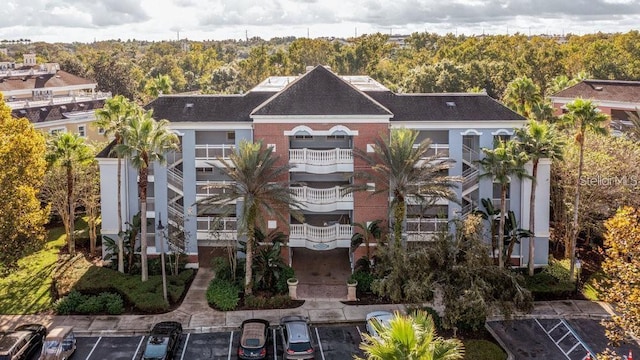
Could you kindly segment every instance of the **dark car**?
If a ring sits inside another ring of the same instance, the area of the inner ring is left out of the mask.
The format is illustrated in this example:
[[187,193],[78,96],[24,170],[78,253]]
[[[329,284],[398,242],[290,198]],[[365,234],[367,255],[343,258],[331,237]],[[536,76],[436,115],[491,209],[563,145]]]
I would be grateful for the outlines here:
[[269,336],[269,322],[262,319],[250,319],[242,322],[241,327],[241,331],[240,342],[238,350],[238,355],[239,359],[265,359],[267,352],[267,343]]
[[313,359],[315,358],[312,338],[308,320],[307,318],[299,316],[287,316],[280,319],[280,328],[279,328],[284,348],[283,359]]
[[146,344],[143,357],[144,360],[164,360],[173,359],[177,350],[182,332],[182,326],[179,322],[171,321],[156,323],[151,331]]
[[23,359],[30,359],[40,352],[47,330],[45,326],[38,324],[25,324],[17,327],[12,331],[3,333],[0,339],[0,359],[4,360]]

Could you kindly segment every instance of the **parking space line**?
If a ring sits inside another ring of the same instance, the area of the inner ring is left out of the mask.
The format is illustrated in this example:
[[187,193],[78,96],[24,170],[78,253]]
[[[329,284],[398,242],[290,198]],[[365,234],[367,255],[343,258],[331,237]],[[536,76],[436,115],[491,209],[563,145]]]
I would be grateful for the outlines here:
[[88,355],[86,359],[87,360],[89,359],[96,348],[98,344],[102,338],[103,337],[99,337],[95,344],[94,345],[92,349]]
[[356,326],[356,328],[359,334],[361,341],[362,342],[364,340],[362,335],[362,331],[360,330],[358,326]]
[[187,333],[187,337],[186,338],[185,343],[181,356],[180,360],[184,360],[184,357],[188,343],[190,336],[191,333]]
[[138,345],[135,352],[133,357],[132,360],[135,360],[144,340],[145,336],[142,336]]
[[277,343],[276,332],[276,328],[272,329],[273,333],[273,354],[274,360],[277,360]]
[[233,343],[233,337],[234,331],[231,331],[230,338],[229,350],[228,355],[228,360],[232,359],[231,358],[232,349]]
[[325,358],[323,350],[321,341],[319,335],[318,329],[316,326],[315,330],[319,346],[321,354],[323,360],[325,360]]

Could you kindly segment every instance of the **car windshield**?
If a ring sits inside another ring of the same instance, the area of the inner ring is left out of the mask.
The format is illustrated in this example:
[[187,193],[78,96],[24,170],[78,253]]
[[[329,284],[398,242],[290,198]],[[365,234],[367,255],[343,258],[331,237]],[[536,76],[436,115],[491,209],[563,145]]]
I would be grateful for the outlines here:
[[45,341],[43,347],[44,353],[47,354],[56,354],[60,346],[60,341],[51,340],[49,341]]
[[309,342],[302,342],[300,343],[290,343],[290,347],[289,345],[290,350],[291,350],[297,353],[300,352],[306,352],[313,347],[311,345]]
[[162,358],[166,354],[168,342],[168,338],[151,337],[148,342],[144,354],[144,359],[151,359]]

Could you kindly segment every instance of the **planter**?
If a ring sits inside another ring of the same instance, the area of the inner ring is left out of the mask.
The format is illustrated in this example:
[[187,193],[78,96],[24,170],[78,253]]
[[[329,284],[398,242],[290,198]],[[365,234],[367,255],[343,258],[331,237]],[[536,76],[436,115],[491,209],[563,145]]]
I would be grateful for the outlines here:
[[289,293],[289,297],[293,300],[298,300],[297,295],[297,291],[298,279],[296,278],[288,278],[287,281]]
[[347,296],[347,301],[357,301],[356,292],[358,282],[355,280],[351,280],[347,282],[348,291]]

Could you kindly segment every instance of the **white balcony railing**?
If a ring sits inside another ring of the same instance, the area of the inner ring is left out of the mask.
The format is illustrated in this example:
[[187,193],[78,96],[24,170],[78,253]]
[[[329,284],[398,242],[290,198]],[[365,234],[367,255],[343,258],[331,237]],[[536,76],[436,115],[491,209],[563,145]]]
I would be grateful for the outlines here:
[[199,198],[203,198],[212,196],[222,194],[229,191],[224,187],[229,186],[234,182],[226,181],[196,181],[196,196]]
[[[111,97],[111,92],[97,92],[91,93],[87,92],[83,92],[68,96],[55,96],[45,99],[19,99],[12,101],[7,101],[7,105],[12,109],[17,109],[39,107],[53,106],[57,105],[91,101],[96,100],[103,100]],[[74,113],[65,113],[65,117],[74,117]],[[84,114],[81,110],[76,117],[78,117]],[[93,111],[88,112],[93,115]]]
[[337,224],[319,227],[308,224],[290,224],[290,234],[289,245],[292,247],[306,247],[316,249],[331,249],[337,247],[348,247],[353,233],[353,226],[349,225]]
[[299,171],[322,174],[336,172],[353,171],[353,153],[351,149],[340,149],[340,148],[325,150],[316,150],[304,148],[302,149],[289,149],[289,162],[293,167],[292,171]]
[[198,240],[237,240],[237,231],[238,229],[237,218],[233,217],[197,217],[197,236]]
[[212,144],[196,144],[195,147],[195,156],[197,160],[214,160],[218,158],[228,159],[235,149],[235,145],[227,144],[220,145]]
[[447,229],[448,220],[441,218],[407,218],[407,233],[414,234],[431,233],[435,233]]
[[293,187],[291,188],[294,198],[300,202],[308,210],[316,212],[323,212],[341,210],[353,210],[353,193],[347,191],[339,186],[321,189],[304,186],[302,187]]
[[[449,144],[431,144],[428,149],[426,153],[427,156],[449,157]],[[420,144],[414,144],[413,148],[418,148]]]
[[[493,207],[498,210],[501,209],[501,199],[499,198],[493,198],[492,201]],[[508,198],[505,200],[506,204],[506,208],[507,214],[510,209],[510,201]]]

